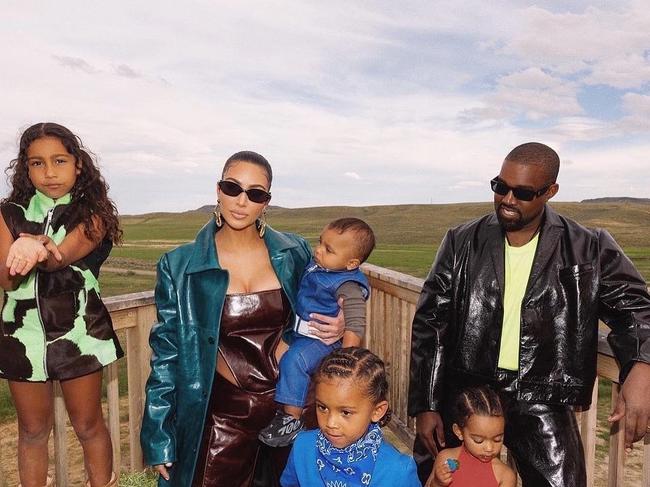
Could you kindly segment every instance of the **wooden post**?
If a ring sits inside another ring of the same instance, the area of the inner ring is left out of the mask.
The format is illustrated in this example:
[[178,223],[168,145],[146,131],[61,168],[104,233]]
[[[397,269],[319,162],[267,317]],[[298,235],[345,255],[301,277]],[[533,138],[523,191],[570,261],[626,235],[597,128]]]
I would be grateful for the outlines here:
[[56,487],[66,487],[68,484],[68,463],[67,452],[66,429],[67,415],[61,388],[58,381],[54,381],[54,450],[55,472]]
[[6,450],[2,445],[2,438],[0,438],[0,487],[7,487],[7,483],[6,478],[4,473],[3,462],[3,454]]
[[[625,420],[624,418],[611,426],[610,432],[609,451],[608,487],[619,487],[623,485],[624,479],[625,450],[624,445]],[[612,408],[615,403],[620,392],[620,385],[616,383],[612,383],[611,400]]]
[[148,333],[155,319],[155,306],[138,307],[136,318],[136,326],[127,330],[127,364],[129,399],[129,423],[130,459],[132,471],[142,471],[144,467],[142,451],[140,443],[140,435],[144,406],[144,389],[146,378],[145,374],[148,369],[148,363],[150,355],[148,343]]
[[140,348],[141,338],[141,331],[136,327],[127,329],[127,364],[128,386],[129,420],[130,471],[137,471],[142,469],[143,465],[139,443],[140,422],[141,414],[137,413],[142,410],[143,402],[142,398],[143,392],[143,385],[141,363],[141,352]]
[[592,393],[592,399],[591,406],[588,410],[584,411],[580,414],[580,426],[581,436],[585,457],[585,463],[587,479],[587,485],[594,485],[594,477],[596,453],[596,439],[597,417],[597,405],[599,381],[597,376]]
[[105,368],[105,375],[107,394],[108,416],[108,427],[112,443],[113,463],[113,470],[119,476],[121,469],[121,453],[120,430],[120,410],[119,393],[118,362],[113,362]]

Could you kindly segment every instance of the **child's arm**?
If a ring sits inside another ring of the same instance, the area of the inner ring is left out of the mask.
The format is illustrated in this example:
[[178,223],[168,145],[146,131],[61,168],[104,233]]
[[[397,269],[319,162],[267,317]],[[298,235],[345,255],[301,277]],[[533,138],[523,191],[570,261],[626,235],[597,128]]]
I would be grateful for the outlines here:
[[452,471],[447,463],[447,459],[452,458],[456,458],[459,452],[460,448],[451,448],[440,451],[437,456],[431,473],[424,487],[444,487],[450,485],[452,481]]
[[342,347],[356,346],[360,345],[365,333],[366,321],[366,303],[361,286],[355,282],[351,281],[346,281],[337,290],[337,298],[343,298],[343,309],[345,320],[345,330],[342,343]]
[[[42,245],[34,242],[23,242],[19,246],[15,246],[15,242],[13,236],[6,223],[2,214],[0,212],[0,287],[7,291],[16,289],[23,279],[40,259],[43,260],[46,256],[47,252]],[[26,248],[18,248],[22,246]]]
[[493,467],[497,481],[499,482],[499,487],[517,487],[517,476],[514,470],[497,458],[492,461],[494,462]]
[[342,348],[351,347],[359,347],[362,341],[361,337],[354,332],[345,330],[342,340]]
[[92,234],[95,238],[89,239],[86,235],[84,229],[84,224],[77,225],[71,232],[66,235],[61,243],[57,247],[47,236],[41,235],[37,235],[21,234],[21,237],[28,237],[40,241],[49,250],[47,259],[40,264],[38,267],[46,272],[52,272],[63,268],[87,256],[97,247],[104,237],[106,232],[103,223],[99,217],[92,217],[92,223],[94,228]]

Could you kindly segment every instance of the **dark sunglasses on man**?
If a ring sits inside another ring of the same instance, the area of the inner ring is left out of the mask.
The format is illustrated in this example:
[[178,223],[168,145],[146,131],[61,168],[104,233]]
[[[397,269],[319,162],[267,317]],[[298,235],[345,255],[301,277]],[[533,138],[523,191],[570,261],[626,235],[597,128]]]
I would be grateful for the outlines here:
[[497,176],[490,181],[492,191],[497,194],[504,196],[508,194],[511,190],[515,199],[522,201],[531,201],[537,197],[541,196],[546,193],[552,184],[545,186],[538,190],[534,190],[516,187],[510,187]]
[[236,182],[226,180],[222,180],[217,183],[220,190],[226,195],[232,197],[240,195],[243,191],[251,202],[260,204],[265,203],[271,199],[271,193],[261,189],[253,188],[245,190]]

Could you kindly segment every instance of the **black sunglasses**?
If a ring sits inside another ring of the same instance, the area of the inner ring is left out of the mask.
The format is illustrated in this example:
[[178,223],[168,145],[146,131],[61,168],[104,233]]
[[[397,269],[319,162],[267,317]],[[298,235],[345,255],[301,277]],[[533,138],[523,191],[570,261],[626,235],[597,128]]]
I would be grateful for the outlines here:
[[522,201],[530,201],[546,193],[552,185],[552,183],[538,190],[534,190],[522,188],[512,187],[501,181],[498,176],[490,181],[492,191],[497,194],[504,196],[508,194],[511,190],[516,199]]
[[228,196],[235,197],[239,195],[243,192],[247,195],[248,199],[252,202],[261,204],[271,200],[271,193],[261,189],[253,188],[245,190],[236,182],[225,180],[218,181],[218,186],[223,193]]

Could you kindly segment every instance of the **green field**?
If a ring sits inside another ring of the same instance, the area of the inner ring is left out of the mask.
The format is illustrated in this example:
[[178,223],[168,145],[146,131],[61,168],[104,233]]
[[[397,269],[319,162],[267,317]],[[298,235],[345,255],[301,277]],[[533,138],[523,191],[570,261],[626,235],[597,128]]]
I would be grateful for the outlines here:
[[[300,233],[314,245],[323,226],[333,219],[345,216],[355,216],[365,220],[373,227],[379,244],[369,259],[370,263],[420,277],[426,276],[438,246],[447,229],[468,220],[493,211],[491,202],[441,205],[407,205],[360,207],[322,207],[297,209],[269,208],[268,222],[278,230]],[[155,276],[136,274],[133,270],[154,272],[156,263],[162,253],[192,239],[204,223],[211,217],[211,213],[194,211],[182,213],[161,213],[123,217],[124,245],[114,249],[100,276],[103,297],[152,289],[155,283]],[[552,206],[561,213],[589,227],[603,227],[611,232],[637,266],[646,279],[650,281],[650,205],[635,203],[557,203]],[[6,390],[6,381],[0,381],[0,422],[14,417],[14,412]],[[122,269],[118,272],[107,272],[106,267]]]
[[[325,207],[290,209],[271,207],[268,213],[268,221],[276,229],[301,234],[314,245],[323,226],[331,220],[344,216],[352,216],[362,218],[370,224],[375,232],[378,244],[368,262],[420,277],[426,276],[438,246],[447,229],[469,220],[493,211],[492,203],[467,203],[442,205],[400,205],[364,207]],[[183,213],[162,213],[122,217],[125,234],[125,246],[113,250],[109,263],[117,267],[155,269],[155,263],[163,252],[191,239],[212,214],[204,212],[187,212]],[[588,227],[602,227],[610,231],[637,266],[646,279],[650,280],[650,205],[637,203],[559,203],[552,205],[556,210]],[[116,294],[112,291],[112,285],[104,285],[104,295]]]

